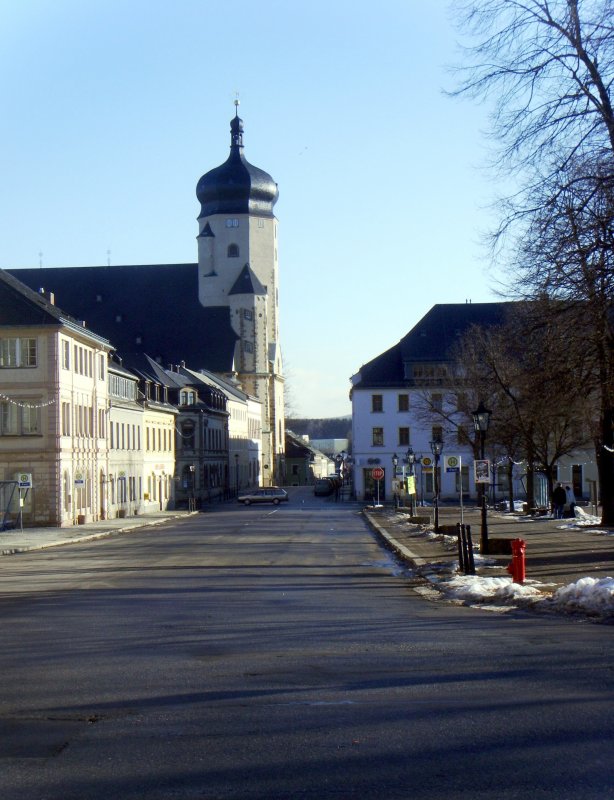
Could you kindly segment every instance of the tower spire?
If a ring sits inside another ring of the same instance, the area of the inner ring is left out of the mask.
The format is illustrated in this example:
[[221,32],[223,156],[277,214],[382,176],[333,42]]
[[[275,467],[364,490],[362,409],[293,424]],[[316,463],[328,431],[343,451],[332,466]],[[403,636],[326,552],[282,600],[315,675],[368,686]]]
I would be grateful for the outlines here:
[[235,108],[235,116],[231,121],[231,150],[235,148],[243,148],[243,123],[238,114],[238,109],[240,102],[237,95],[237,97],[234,102]]

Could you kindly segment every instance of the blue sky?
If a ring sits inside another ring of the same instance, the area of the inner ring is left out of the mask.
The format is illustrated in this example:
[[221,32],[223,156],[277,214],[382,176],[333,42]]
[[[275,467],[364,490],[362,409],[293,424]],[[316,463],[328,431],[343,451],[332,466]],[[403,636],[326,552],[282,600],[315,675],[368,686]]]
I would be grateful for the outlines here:
[[486,170],[486,109],[468,100],[453,100],[442,93],[454,83],[446,67],[458,60],[457,37],[444,1],[384,0],[376,4],[359,0],[270,0],[266,2],[216,0],[0,0],[0,98],[3,120],[0,130],[3,190],[0,194],[0,268],[37,267],[41,256],[45,267],[106,264],[109,253],[112,265],[195,262],[198,206],[194,192],[199,176],[227,159],[235,96],[238,91],[247,160],[270,173],[279,184],[281,340],[296,414],[321,417],[349,414],[349,379],[362,365],[393,345],[436,303],[495,301],[481,237],[492,219],[488,207],[497,188]]

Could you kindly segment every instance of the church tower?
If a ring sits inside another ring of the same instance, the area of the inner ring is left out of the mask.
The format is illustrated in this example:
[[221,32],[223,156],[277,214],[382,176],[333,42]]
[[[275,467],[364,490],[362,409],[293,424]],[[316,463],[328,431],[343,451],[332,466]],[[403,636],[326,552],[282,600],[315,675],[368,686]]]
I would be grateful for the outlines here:
[[269,174],[253,166],[245,159],[243,141],[243,121],[238,117],[238,109],[230,124],[231,132],[230,154],[226,162],[202,176],[197,185],[196,194],[201,206],[198,237],[199,301],[206,308],[228,309],[231,327],[237,338],[234,350],[234,364],[229,366],[229,373],[234,372],[245,391],[262,401],[263,410],[262,426],[263,478],[265,484],[281,483],[285,477],[283,461],[285,434],[283,376],[279,337],[277,234],[277,221],[272,210],[278,198],[278,186]]

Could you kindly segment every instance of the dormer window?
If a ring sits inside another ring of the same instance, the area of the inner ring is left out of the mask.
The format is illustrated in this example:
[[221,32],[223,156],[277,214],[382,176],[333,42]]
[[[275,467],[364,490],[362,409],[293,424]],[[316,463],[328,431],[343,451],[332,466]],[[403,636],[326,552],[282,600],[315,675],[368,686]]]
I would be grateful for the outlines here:
[[227,256],[230,258],[235,258],[239,257],[240,252],[239,250],[239,246],[236,244],[230,244],[227,249]]
[[238,228],[239,226],[239,220],[235,218],[228,218],[225,220],[225,224],[226,228]]
[[188,406],[195,405],[196,401],[196,393],[192,390],[181,390],[180,395],[180,405],[184,406]]

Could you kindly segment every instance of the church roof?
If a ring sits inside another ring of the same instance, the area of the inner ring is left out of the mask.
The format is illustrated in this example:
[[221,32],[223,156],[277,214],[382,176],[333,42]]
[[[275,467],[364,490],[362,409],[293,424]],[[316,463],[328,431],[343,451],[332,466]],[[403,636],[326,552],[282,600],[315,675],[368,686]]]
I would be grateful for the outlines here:
[[353,381],[355,388],[383,387],[387,385],[403,385],[408,383],[407,371],[405,365],[409,363],[426,363],[430,364],[449,362],[453,357],[454,346],[465,333],[473,326],[489,327],[502,324],[508,311],[514,303],[489,303],[437,304],[395,345],[360,368]]
[[229,295],[240,294],[267,295],[267,291],[253,271],[247,262],[229,292]]
[[231,122],[231,144],[229,157],[223,164],[204,174],[198,182],[196,192],[201,208],[200,218],[216,214],[236,214],[251,213],[262,216],[273,216],[273,208],[278,198],[278,187],[272,177],[264,171],[250,164],[245,158],[243,151],[243,122],[237,115]]
[[186,264],[48,268],[10,270],[12,274],[36,292],[42,286],[53,292],[58,303],[76,318],[86,321],[88,327],[108,338],[115,349],[127,358],[132,354],[147,353],[163,366],[184,361],[197,369],[204,368],[216,372],[232,372],[235,344],[238,338],[231,325],[229,309],[225,307],[203,308],[198,299],[198,264]]

